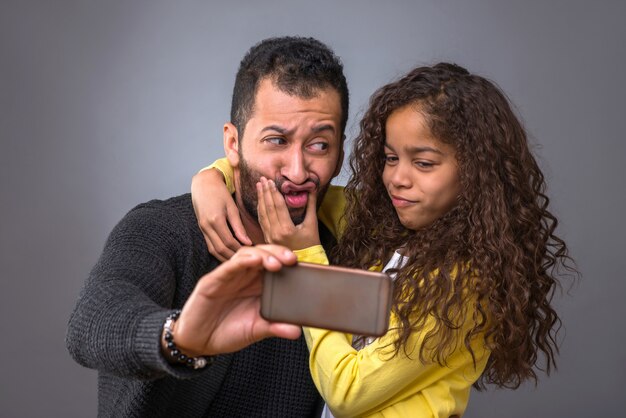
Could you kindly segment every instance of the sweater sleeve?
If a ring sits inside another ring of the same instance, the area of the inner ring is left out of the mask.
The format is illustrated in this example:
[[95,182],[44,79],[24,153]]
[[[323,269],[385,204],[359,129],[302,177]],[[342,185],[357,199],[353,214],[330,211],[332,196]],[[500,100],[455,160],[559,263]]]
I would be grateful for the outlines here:
[[196,376],[198,372],[184,367],[171,365],[161,356],[160,343],[162,329],[166,316],[172,312],[176,285],[175,269],[181,257],[181,250],[190,244],[190,238],[184,232],[188,229],[180,225],[182,221],[172,211],[168,211],[145,204],[131,210],[119,223],[110,234],[102,254],[85,283],[69,321],[66,343],[71,356],[81,365],[121,376],[149,379],[170,375],[181,378]]
[[[483,371],[489,355],[478,338],[471,344],[476,356],[476,368],[470,353],[463,347],[459,347],[450,355],[446,367],[435,363],[424,364],[419,358],[419,350],[425,334],[434,326],[431,320],[421,331],[413,333],[408,342],[406,353],[402,351],[393,357],[391,344],[395,339],[394,327],[398,325],[392,315],[390,332],[359,351],[351,346],[351,335],[343,333],[305,327],[303,331],[310,353],[310,368],[313,380],[335,417],[349,417],[364,416],[386,409],[409,411],[416,416],[423,416],[445,416],[462,413],[467,404],[470,388]],[[388,416],[403,416],[403,414],[396,415],[388,410]]]
[[[343,186],[330,185],[322,202],[318,210],[318,217],[329,229],[332,234],[339,238],[345,227],[345,223],[342,219],[346,204],[345,197],[343,191]],[[230,193],[234,193],[234,175],[233,170],[226,158],[220,158],[208,166],[200,170],[201,171],[213,168],[219,170],[222,174],[227,187]]]

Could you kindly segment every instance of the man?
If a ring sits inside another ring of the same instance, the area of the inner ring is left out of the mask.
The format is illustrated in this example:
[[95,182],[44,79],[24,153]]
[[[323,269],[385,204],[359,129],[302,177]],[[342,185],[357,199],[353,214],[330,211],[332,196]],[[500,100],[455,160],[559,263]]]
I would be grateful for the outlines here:
[[[282,265],[295,263],[295,255],[282,246],[242,247],[232,259],[223,263],[209,254],[188,194],[163,201],[151,201],[132,209],[112,231],[101,257],[87,280],[68,325],[67,346],[76,362],[99,371],[99,416],[195,417],[254,416],[306,417],[318,415],[322,403],[308,373],[308,352],[298,327],[265,322],[259,315],[260,276],[263,269],[278,270]],[[227,157],[235,169],[235,197],[247,233],[253,244],[263,244],[263,235],[257,220],[255,184],[262,176],[276,180],[295,224],[303,221],[306,211],[315,209],[342,163],[342,141],[348,113],[348,91],[341,63],[328,47],[313,39],[285,37],[265,40],[251,48],[240,64],[233,92],[230,123],[224,125],[224,144]],[[331,233],[320,223],[320,239],[327,249],[335,243]]]

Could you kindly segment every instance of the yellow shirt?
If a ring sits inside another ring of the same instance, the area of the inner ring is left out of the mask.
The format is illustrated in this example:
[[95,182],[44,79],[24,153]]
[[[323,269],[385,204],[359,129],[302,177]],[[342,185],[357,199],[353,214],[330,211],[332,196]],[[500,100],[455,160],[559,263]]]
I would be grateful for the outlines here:
[[[419,359],[419,352],[425,333],[432,328],[434,321],[429,319],[424,329],[411,335],[406,346],[408,355],[403,351],[394,357],[390,356],[392,347],[382,348],[396,339],[396,333],[393,329],[398,325],[398,318],[392,314],[390,318],[390,332],[359,351],[352,347],[352,335],[333,331],[304,327],[303,331],[310,351],[309,365],[314,383],[335,417],[448,417],[452,415],[462,415],[468,403],[471,386],[480,376],[485,368],[490,352],[484,347],[481,335],[475,338],[471,345],[476,357],[476,368],[469,353],[462,343],[448,358],[446,367],[436,363],[424,364]],[[329,264],[323,249],[319,246],[295,252],[300,261]],[[463,331],[467,333],[469,324],[465,324]]]
[[[406,350],[391,358],[392,347],[382,348],[395,340],[398,318],[392,314],[390,318],[390,331],[369,345],[359,350],[352,348],[352,335],[333,331],[304,327],[303,332],[310,351],[309,365],[314,382],[335,417],[448,417],[452,415],[462,415],[467,406],[471,387],[485,369],[489,354],[483,343],[482,335],[477,336],[471,343],[476,359],[475,368],[470,354],[462,343],[448,358],[446,367],[435,363],[424,364],[419,359],[419,351],[425,334],[434,325],[434,320],[428,320],[423,330],[412,334],[407,342]],[[341,187],[331,186],[318,212],[319,217],[336,236],[344,227],[340,220],[346,204]],[[295,251],[299,260],[321,264],[329,264],[322,246]],[[225,158],[217,161],[211,166],[219,169],[223,173],[232,193],[232,169]],[[466,323],[462,330],[466,332],[470,324]]]

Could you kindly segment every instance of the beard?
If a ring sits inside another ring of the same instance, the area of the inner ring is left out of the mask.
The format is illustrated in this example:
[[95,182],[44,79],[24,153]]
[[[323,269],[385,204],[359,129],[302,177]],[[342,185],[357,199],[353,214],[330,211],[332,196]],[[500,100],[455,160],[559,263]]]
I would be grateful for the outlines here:
[[[262,175],[249,167],[246,160],[242,155],[239,166],[240,176],[240,192],[243,205],[246,211],[258,222],[258,197],[255,183],[259,182]],[[300,224],[304,221],[306,214],[306,207],[302,208],[288,208],[290,216],[294,225]],[[317,193],[317,197],[316,208],[319,209],[324,196],[330,184],[320,187],[320,181],[316,179],[308,179],[316,185]],[[275,182],[277,190],[284,196],[281,185],[288,179],[281,177],[272,179]]]

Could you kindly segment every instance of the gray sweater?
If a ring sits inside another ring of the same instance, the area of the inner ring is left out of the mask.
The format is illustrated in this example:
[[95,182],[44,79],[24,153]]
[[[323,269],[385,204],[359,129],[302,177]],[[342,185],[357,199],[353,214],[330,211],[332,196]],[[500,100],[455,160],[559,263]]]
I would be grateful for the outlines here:
[[[66,344],[72,357],[81,365],[98,370],[98,416],[106,417],[306,417],[319,415],[321,401],[308,372],[308,351],[303,339],[294,341],[272,338],[254,344],[236,353],[218,356],[212,366],[198,371],[169,364],[160,354],[160,338],[165,317],[175,309],[182,307],[200,277],[216,267],[220,262],[209,254],[194,213],[190,196],[186,194],[163,201],[152,201],[138,206],[129,212],[111,232],[101,256],[86,282],[69,322]],[[334,238],[320,222],[320,235],[326,248],[334,244]]]

